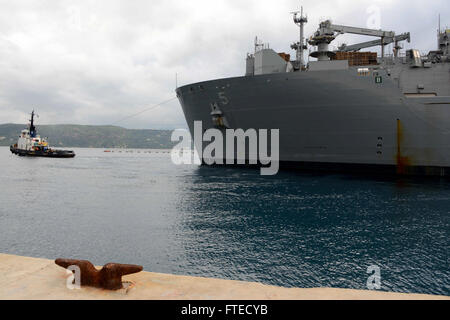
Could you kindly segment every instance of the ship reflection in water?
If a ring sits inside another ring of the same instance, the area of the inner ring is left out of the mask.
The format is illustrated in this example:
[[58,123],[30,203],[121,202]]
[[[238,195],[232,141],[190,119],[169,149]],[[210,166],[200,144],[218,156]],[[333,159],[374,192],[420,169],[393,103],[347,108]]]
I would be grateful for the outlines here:
[[256,172],[234,169],[222,171],[211,168],[201,168],[190,185],[189,196],[185,201],[191,212],[184,220],[185,233],[190,232],[185,248],[192,253],[189,257],[191,268],[202,268],[201,272],[211,272],[227,278],[258,281],[279,285],[310,287],[324,286],[366,289],[367,269],[370,265],[377,265],[381,268],[382,288],[386,290],[450,294],[448,264],[450,219],[448,207],[450,202],[449,185],[444,181],[432,180],[397,179],[333,175],[300,174],[281,172],[276,178],[262,177]]
[[259,175],[259,170],[186,166],[175,166],[170,161],[170,155],[162,153],[108,153],[94,149],[78,149],[75,161],[21,158],[14,158],[6,148],[0,148],[0,164],[4,168],[0,190],[0,252],[48,258],[63,256],[89,260],[100,265],[110,261],[139,264],[149,271],[253,281],[290,287],[332,287],[366,289],[367,269],[373,265],[380,266],[382,290],[450,295],[449,285],[450,187],[447,180],[395,179],[326,174],[322,175],[284,172],[272,177]]

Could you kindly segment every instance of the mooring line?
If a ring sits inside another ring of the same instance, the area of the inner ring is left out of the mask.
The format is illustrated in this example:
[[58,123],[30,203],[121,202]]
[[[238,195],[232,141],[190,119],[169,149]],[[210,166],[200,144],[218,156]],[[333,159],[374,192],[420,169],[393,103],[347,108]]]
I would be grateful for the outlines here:
[[154,105],[153,106],[141,111],[137,113],[126,117],[115,122],[111,124],[112,126],[125,120],[129,119],[146,112],[157,108],[158,107],[174,100],[178,98],[177,97],[173,97],[173,98],[166,100],[158,104]]

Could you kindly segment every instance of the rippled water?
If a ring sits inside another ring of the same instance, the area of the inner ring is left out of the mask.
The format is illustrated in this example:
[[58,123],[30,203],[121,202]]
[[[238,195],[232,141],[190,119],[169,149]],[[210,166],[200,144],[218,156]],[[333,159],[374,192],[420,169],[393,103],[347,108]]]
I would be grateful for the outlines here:
[[8,148],[0,148],[0,252],[53,259],[59,257],[88,259],[97,264],[116,262],[142,264],[147,271],[254,281],[290,287],[332,287],[366,289],[369,265],[380,266],[382,290],[450,295],[449,251],[450,245],[450,180],[441,180],[368,178],[343,175],[320,175],[283,172],[275,177],[261,177],[258,170],[185,166],[176,166],[171,163],[169,154],[160,152],[106,153],[97,149],[78,149],[76,159],[40,159],[20,158],[10,154]]

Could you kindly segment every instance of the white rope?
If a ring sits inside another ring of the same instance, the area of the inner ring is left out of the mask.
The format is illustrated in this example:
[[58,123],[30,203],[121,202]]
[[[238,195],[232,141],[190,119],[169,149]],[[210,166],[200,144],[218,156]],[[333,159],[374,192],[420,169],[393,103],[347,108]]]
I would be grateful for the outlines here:
[[162,102],[158,104],[143,110],[135,114],[133,114],[117,121],[111,124],[112,125],[116,125],[116,124],[125,120],[129,119],[146,112],[157,108],[158,107],[174,100],[178,98],[176,97],[174,97],[170,99]]

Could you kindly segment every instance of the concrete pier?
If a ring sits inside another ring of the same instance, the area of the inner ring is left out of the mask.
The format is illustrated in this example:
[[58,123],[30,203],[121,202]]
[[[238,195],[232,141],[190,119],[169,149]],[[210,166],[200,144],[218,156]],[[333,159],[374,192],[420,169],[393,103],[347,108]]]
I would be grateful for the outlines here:
[[59,300],[85,300],[89,299],[118,300],[258,300],[366,300],[385,300],[450,299],[450,297],[414,294],[389,293],[377,291],[364,291],[343,289],[321,288],[311,289],[275,287],[257,283],[172,275],[144,272],[127,276],[122,280],[134,283],[126,289],[122,289],[118,291],[108,291],[92,288],[70,289],[65,286],[68,275],[65,270],[55,264],[53,260],[24,257],[4,254],[0,254],[0,299],[5,300],[25,299],[42,300],[54,299]]

